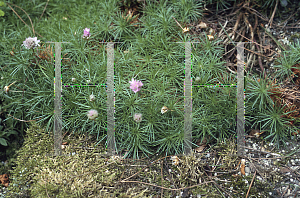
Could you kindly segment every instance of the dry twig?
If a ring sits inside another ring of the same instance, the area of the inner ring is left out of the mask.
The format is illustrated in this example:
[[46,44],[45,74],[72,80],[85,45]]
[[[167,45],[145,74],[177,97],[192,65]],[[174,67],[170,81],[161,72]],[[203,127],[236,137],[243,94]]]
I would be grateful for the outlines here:
[[251,188],[255,177],[256,175],[256,170],[254,174],[251,182],[249,188],[247,192],[246,197],[247,198],[249,194]]

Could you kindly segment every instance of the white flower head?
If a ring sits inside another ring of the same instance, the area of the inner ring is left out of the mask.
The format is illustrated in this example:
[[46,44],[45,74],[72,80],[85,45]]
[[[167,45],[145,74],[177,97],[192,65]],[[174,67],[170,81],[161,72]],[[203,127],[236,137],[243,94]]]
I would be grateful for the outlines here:
[[91,102],[95,101],[96,98],[95,97],[92,93],[89,97],[89,99]]
[[138,113],[137,112],[134,116],[134,120],[138,123],[140,123],[142,120],[142,114]]
[[88,111],[87,115],[90,120],[93,120],[98,117],[98,114],[97,110],[91,109],[93,110]]
[[88,83],[92,82],[90,80],[86,80],[87,84]]
[[31,49],[40,46],[38,43],[41,41],[36,39],[38,38],[37,37],[31,38],[32,37],[27,37],[25,41],[24,40],[22,45],[26,47],[27,49]]
[[75,82],[76,80],[76,78],[72,78],[72,82]]

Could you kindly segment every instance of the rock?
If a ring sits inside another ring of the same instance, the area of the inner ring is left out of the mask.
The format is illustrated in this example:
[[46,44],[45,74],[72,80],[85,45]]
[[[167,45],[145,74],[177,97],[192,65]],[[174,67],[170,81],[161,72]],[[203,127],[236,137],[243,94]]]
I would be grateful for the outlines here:
[[280,0],[280,3],[282,7],[286,7],[288,3],[287,0]]
[[281,173],[286,173],[291,171],[287,168],[281,167],[280,170]]
[[250,173],[250,168],[249,167],[245,167],[245,173]]

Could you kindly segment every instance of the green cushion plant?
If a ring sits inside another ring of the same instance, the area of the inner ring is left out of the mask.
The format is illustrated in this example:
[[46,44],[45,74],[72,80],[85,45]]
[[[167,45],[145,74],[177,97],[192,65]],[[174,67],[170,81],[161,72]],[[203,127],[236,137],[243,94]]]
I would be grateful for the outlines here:
[[[0,97],[6,100],[8,114],[24,120],[35,120],[44,124],[48,133],[52,132],[54,119],[53,82],[53,55],[51,60],[45,60],[38,55],[48,46],[47,41],[68,41],[70,44],[62,44],[62,83],[73,84],[72,79],[76,79],[76,84],[105,84],[107,59],[106,46],[98,43],[102,41],[118,41],[123,43],[115,44],[115,74],[116,136],[117,148],[128,150],[128,156],[138,157],[138,152],[151,153],[181,153],[183,140],[184,62],[184,45],[171,42],[182,41],[201,41],[192,47],[192,76],[194,84],[216,84],[227,79],[226,84],[235,84],[236,80],[233,75],[228,73],[225,65],[221,58],[224,50],[220,40],[209,41],[206,34],[194,36],[184,33],[173,18],[189,23],[194,21],[202,15],[203,4],[188,0],[179,3],[162,1],[158,4],[149,1],[138,22],[135,17],[125,16],[121,13],[116,0],[110,0],[112,7],[102,2],[93,6],[94,1],[79,2],[69,1],[63,7],[60,1],[49,2],[46,13],[41,20],[31,18],[35,33],[31,27],[20,24],[14,15],[7,18],[17,25],[8,24],[0,28],[2,32],[11,32],[10,37],[5,33],[1,41],[0,47],[4,58],[8,64],[1,63],[3,68],[1,72],[1,88],[9,85],[13,80],[18,82],[10,90],[19,92],[1,92]],[[193,86],[193,141],[208,135],[217,141],[232,134],[236,131],[235,110],[236,91],[234,87],[215,88]],[[105,86],[101,87],[63,87],[62,101],[63,107],[63,124],[64,130],[73,130],[77,133],[86,133],[97,136],[98,143],[106,139],[106,95]],[[247,86],[246,91],[249,97],[246,109],[252,121],[265,114],[271,115],[272,110],[267,110],[272,103],[270,99],[266,81],[256,84],[255,77],[246,76]],[[27,37],[36,37],[40,41],[40,46],[33,49],[25,49],[21,44]],[[140,80],[144,84],[140,92],[134,93],[130,88],[129,81],[133,78]],[[98,117],[94,120],[89,120],[86,113],[92,109],[98,110]],[[278,71],[278,75],[286,74],[291,64],[285,67],[285,62],[282,62],[283,69]],[[133,119],[136,113],[142,113],[142,121],[138,123]],[[163,106],[173,109],[165,114],[159,113]],[[33,3],[37,7],[43,5],[36,2],[21,4],[27,8]],[[273,135],[272,125],[262,124],[263,128],[268,128]],[[89,29],[89,38],[83,36],[85,27]],[[258,121],[251,123],[247,120],[247,126],[258,126]],[[89,98],[93,94],[96,99],[90,102]],[[35,13],[42,15],[43,9]],[[10,53],[14,46],[14,56]],[[26,121],[23,128],[28,128]],[[8,116],[5,121],[13,118]],[[15,121],[12,127],[16,127]],[[100,13],[93,15],[89,13]],[[55,51],[52,44],[51,49]]]

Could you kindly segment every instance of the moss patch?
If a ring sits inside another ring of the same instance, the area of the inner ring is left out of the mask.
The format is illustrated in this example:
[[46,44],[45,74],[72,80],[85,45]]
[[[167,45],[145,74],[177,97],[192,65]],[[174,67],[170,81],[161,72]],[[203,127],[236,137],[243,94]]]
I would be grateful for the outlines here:
[[[63,142],[69,142],[64,150],[63,148],[63,156],[51,156],[54,152],[53,145],[53,136],[49,135],[34,122],[31,127],[27,131],[27,136],[25,139],[24,145],[17,153],[18,156],[10,173],[11,182],[8,188],[9,192],[7,197],[111,197],[151,197],[160,196],[162,192],[164,197],[174,197],[185,191],[195,196],[199,194],[203,197],[220,197],[221,193],[226,197],[226,193],[230,193],[233,197],[245,197],[253,176],[250,175],[246,177],[238,175],[239,170],[238,165],[240,160],[236,157],[235,144],[228,140],[213,148],[210,157],[204,157],[205,153],[188,156],[179,156],[180,161],[178,165],[173,164],[169,156],[155,156],[151,159],[147,158],[143,158],[139,160],[125,159],[118,156],[106,156],[104,146],[99,144],[96,148],[92,142],[84,149],[82,149],[82,143],[85,138],[81,136],[71,135],[65,137]],[[251,195],[255,195],[258,197],[267,197],[271,189],[267,189],[268,184],[255,179],[250,190]]]

